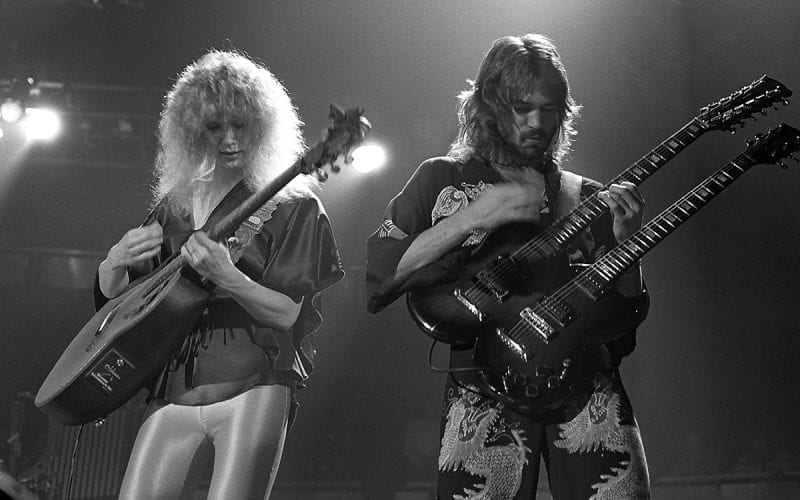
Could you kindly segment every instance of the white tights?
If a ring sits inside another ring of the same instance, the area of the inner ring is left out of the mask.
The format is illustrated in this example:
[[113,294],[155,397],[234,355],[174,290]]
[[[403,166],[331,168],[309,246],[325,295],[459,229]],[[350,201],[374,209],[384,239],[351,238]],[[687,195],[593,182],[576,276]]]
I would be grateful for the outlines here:
[[227,500],[268,498],[277,472],[286,435],[290,403],[290,389],[280,384],[255,387],[229,400],[202,406],[160,405],[152,403],[139,430],[121,487],[120,498],[126,500],[191,498],[213,455],[213,471],[207,499],[223,499]]

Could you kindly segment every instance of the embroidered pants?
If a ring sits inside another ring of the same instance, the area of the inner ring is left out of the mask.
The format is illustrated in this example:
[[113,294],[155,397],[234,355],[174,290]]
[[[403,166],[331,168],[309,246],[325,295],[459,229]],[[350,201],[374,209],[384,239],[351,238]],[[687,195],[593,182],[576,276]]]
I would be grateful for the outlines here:
[[139,430],[123,481],[120,499],[147,500],[193,498],[194,492],[213,455],[213,473],[207,498],[222,500],[267,498],[272,487],[280,460],[286,433],[290,404],[290,389],[282,385],[255,387],[231,399],[217,403],[199,406],[164,405],[151,402],[144,420]]
[[648,469],[638,427],[617,371],[613,370],[586,378],[554,423],[536,421],[517,414],[502,404],[477,393],[477,387],[469,382],[470,376],[459,375],[460,385],[449,379],[445,395],[445,408],[442,418],[441,445],[439,464],[438,498],[442,500],[493,499],[534,499],[536,495],[540,458],[544,459],[548,474],[550,490],[554,499],[645,499],[650,497]]

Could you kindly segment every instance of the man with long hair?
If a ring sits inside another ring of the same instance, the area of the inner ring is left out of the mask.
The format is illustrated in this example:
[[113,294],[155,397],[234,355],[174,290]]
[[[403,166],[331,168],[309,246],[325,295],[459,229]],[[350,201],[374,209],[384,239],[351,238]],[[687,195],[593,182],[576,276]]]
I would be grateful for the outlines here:
[[[391,200],[380,226],[368,239],[367,258],[368,309],[375,313],[407,291],[449,280],[468,264],[472,251],[494,235],[528,235],[542,229],[597,191],[609,210],[563,250],[564,257],[546,265],[557,268],[556,277],[571,264],[588,264],[640,228],[644,203],[638,189],[631,183],[613,184],[604,189],[599,183],[562,169],[575,130],[573,124],[580,109],[570,94],[566,71],[553,43],[540,34],[498,38],[484,57],[476,77],[459,97],[459,132],[447,156],[428,159],[419,166],[400,193]],[[541,416],[524,415],[483,393],[474,375],[473,350],[459,345],[450,349],[451,372],[445,390],[445,403],[442,413],[438,497],[442,499],[496,498],[535,498],[540,460],[544,458],[553,498],[643,498],[649,496],[649,477],[639,431],[617,369],[623,357],[634,349],[635,326],[614,341],[598,346],[583,365],[577,391],[558,409]],[[634,325],[645,318],[648,302],[638,264],[614,283],[615,292],[639,301]]]
[[322,321],[314,300],[322,290],[343,277],[339,256],[325,211],[312,190],[316,183],[306,175],[296,178],[245,221],[226,242],[213,241],[203,232],[290,166],[304,147],[300,130],[301,123],[285,89],[265,67],[236,52],[210,51],[183,71],[165,101],[159,127],[159,152],[156,160],[153,209],[142,226],[129,230],[111,249],[99,267],[95,290],[97,307],[123,292],[129,282],[147,273],[177,251],[198,274],[215,285],[206,309],[168,366],[150,383],[147,408],[124,478],[120,497],[127,499],[162,499],[191,498],[202,475],[214,460],[208,498],[221,499],[268,498],[277,472],[286,434],[295,413],[295,392],[311,372],[314,354],[310,335]]

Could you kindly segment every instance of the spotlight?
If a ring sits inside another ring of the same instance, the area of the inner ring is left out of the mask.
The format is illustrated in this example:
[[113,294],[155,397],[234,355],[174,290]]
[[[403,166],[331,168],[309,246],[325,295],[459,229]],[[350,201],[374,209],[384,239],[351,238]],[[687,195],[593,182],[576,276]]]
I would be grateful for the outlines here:
[[9,98],[0,103],[0,117],[3,121],[11,123],[16,122],[22,117],[24,111],[20,100]]
[[61,118],[55,111],[43,108],[27,108],[25,114],[26,114],[24,123],[26,136],[28,140],[50,141],[56,138],[61,130]]
[[352,152],[353,162],[352,161],[353,168],[362,173],[366,173],[384,166],[386,159],[386,154],[383,148],[377,145],[371,144],[373,145],[365,145],[358,148]]

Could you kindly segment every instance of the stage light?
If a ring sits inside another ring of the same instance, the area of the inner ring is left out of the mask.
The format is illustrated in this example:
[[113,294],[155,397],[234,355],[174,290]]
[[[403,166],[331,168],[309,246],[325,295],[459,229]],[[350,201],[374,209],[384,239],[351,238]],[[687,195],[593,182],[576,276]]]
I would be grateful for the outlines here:
[[386,161],[386,151],[381,147],[374,144],[369,144],[360,147],[352,152],[353,162],[353,168],[362,173],[367,173],[383,166]]
[[11,123],[16,122],[22,117],[24,110],[20,101],[16,99],[9,98],[9,99],[4,100],[0,107],[0,117],[3,121]]
[[25,112],[25,119],[24,121],[25,133],[28,140],[32,140],[49,141],[58,136],[61,130],[61,118],[55,111],[43,108],[28,108]]

